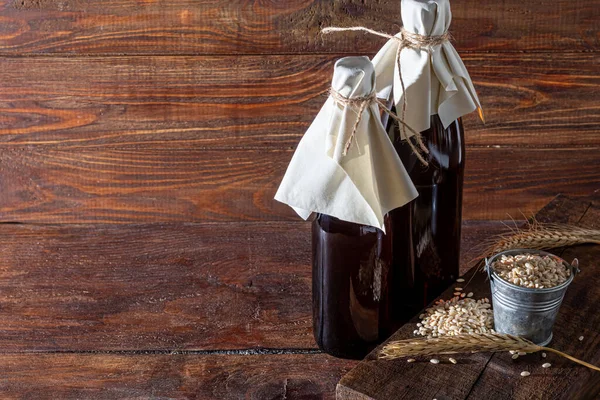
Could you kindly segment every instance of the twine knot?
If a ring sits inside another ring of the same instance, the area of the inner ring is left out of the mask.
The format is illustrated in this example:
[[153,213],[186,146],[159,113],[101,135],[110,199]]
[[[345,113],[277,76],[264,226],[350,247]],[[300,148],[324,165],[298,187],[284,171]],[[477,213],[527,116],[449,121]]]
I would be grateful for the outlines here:
[[[369,108],[372,104],[376,104],[393,119],[398,122],[400,126],[409,130],[415,137],[423,152],[428,153],[427,148],[423,145],[419,132],[417,132],[409,126],[391,110],[387,107],[383,101],[378,98],[375,91],[365,96],[351,97],[347,97],[330,87],[329,94],[336,104],[343,106],[347,106],[355,110],[357,114],[357,118],[353,126],[350,137],[346,143],[342,155],[346,155],[356,135],[357,130],[365,110]],[[424,165],[429,165],[423,157],[420,152],[411,141],[404,135],[402,138],[406,140],[417,157]],[[401,134],[404,132],[401,129]]]
[[452,39],[450,33],[446,32],[441,35],[421,35],[407,30],[402,26],[399,33],[399,36],[392,36],[391,38],[399,42],[402,48],[408,48],[431,51],[432,47],[448,42]]
[[[371,102],[375,101],[387,113],[395,120],[399,123],[401,138],[406,140],[417,157],[424,165],[428,165],[421,153],[429,153],[423,142],[420,134],[404,123],[407,105],[405,85],[402,77],[400,59],[400,52],[405,48],[424,50],[430,52],[434,46],[440,45],[451,40],[451,35],[447,32],[441,35],[422,35],[409,31],[402,27],[397,35],[393,36],[386,33],[377,31],[361,26],[354,27],[327,27],[322,29],[322,34],[327,34],[335,32],[356,31],[361,31],[399,42],[396,58],[399,72],[399,78],[403,94],[402,101],[401,116],[399,117],[386,107],[384,103],[373,94],[364,98],[350,99],[343,96],[338,93],[332,96],[337,103],[344,102],[344,105],[359,104],[359,115],[351,136],[344,152],[345,155],[360,121],[362,113],[366,106],[362,106],[363,103]],[[405,130],[407,129],[413,134],[419,148],[418,150],[407,136]],[[362,99],[362,103],[358,100]]]

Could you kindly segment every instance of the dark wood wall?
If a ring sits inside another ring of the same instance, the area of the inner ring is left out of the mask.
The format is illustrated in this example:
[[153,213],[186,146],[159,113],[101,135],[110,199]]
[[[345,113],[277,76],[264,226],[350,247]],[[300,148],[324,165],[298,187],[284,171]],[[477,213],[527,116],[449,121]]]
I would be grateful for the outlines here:
[[[319,36],[321,26],[363,25],[394,33],[399,21],[399,1],[330,1],[155,1],[13,0],[0,3],[0,221],[46,223],[117,223],[297,220],[292,211],[272,199],[297,142],[323,102],[335,59],[346,54],[373,54],[385,41],[359,33]],[[455,0],[452,33],[479,92],[488,120],[484,126],[473,116],[466,117],[468,153],[464,215],[466,219],[500,219],[532,213],[558,193],[585,194],[600,186],[600,110],[600,1],[546,0],[507,0],[501,1]]]
[[[384,41],[359,34],[320,37],[321,26],[363,25],[394,33],[399,21],[399,0],[228,0],[0,0],[0,346],[5,360],[0,387],[27,394],[32,381],[36,381],[36,396],[54,390],[63,398],[163,395],[171,397],[223,398],[230,397],[267,398],[277,392],[311,395],[331,387],[353,364],[317,355],[311,331],[309,245],[309,226],[272,198],[296,145],[323,102],[335,59],[345,55],[374,54]],[[464,212],[465,219],[498,220],[535,211],[560,192],[579,196],[600,188],[600,0],[453,0],[453,36],[480,94],[488,122],[484,127],[472,115],[465,118],[468,148]],[[466,242],[501,228],[501,223],[470,222],[465,228]],[[314,380],[314,371],[331,371],[327,378]]]

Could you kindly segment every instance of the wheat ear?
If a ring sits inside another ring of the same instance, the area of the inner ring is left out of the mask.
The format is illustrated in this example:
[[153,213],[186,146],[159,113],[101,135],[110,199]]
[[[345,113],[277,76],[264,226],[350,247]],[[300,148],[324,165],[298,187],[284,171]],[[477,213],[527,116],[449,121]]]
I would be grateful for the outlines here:
[[600,230],[582,228],[570,225],[554,224],[545,224],[534,222],[525,230],[520,230],[515,233],[501,235],[497,236],[495,242],[491,244],[486,252],[488,256],[510,249],[521,248],[542,250],[588,243],[596,244],[600,244]]
[[445,336],[436,338],[410,339],[395,341],[386,344],[380,352],[379,357],[383,359],[393,359],[410,356],[424,356],[438,354],[470,353],[485,352],[516,351],[530,353],[541,351],[548,351],[562,356],[596,371],[600,371],[600,368],[580,360],[554,349],[537,345],[523,338],[511,335],[494,333],[486,333],[484,334],[470,334],[451,336]]

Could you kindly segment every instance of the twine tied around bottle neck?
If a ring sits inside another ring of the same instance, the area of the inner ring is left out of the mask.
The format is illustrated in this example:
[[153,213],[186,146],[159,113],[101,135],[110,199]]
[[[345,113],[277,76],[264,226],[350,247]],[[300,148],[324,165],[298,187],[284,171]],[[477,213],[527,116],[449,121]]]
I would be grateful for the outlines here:
[[[398,65],[399,77],[402,90],[402,105],[400,117],[392,113],[383,102],[375,97],[377,103],[391,116],[399,123],[401,138],[406,140],[410,145],[415,154],[423,164],[427,165],[421,153],[406,135],[405,129],[409,129],[413,133],[420,150],[427,154],[428,150],[423,143],[420,133],[417,133],[404,122],[406,114],[407,103],[405,86],[402,74],[400,56],[400,52],[405,48],[424,50],[430,52],[433,47],[451,41],[451,35],[447,32],[441,35],[422,35],[409,31],[402,27],[397,35],[393,36],[386,33],[377,31],[361,26],[353,27],[326,27],[321,30],[322,35],[337,32],[356,31],[360,31],[397,41],[399,45],[397,50],[396,59]],[[360,114],[359,119],[356,123],[360,122]]]
[[[349,138],[346,143],[342,155],[346,155],[355,137],[364,112],[373,104],[376,104],[402,127],[410,131],[415,137],[423,152],[428,153],[427,149],[423,144],[419,133],[409,126],[391,110],[387,107],[385,103],[377,97],[375,91],[366,96],[352,97],[347,97],[330,87],[329,94],[336,104],[343,106],[347,106],[353,109],[357,114],[357,118],[354,124]],[[403,138],[410,146],[415,155],[423,165],[428,166],[427,162],[419,150],[405,134],[403,129],[401,129],[402,140]]]

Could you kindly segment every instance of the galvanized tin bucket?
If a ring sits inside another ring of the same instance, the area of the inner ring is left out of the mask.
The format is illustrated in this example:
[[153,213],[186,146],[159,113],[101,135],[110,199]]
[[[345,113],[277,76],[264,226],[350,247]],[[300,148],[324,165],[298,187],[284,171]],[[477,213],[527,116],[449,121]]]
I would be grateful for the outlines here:
[[[575,274],[579,272],[577,258],[570,265],[563,259],[550,253],[538,250],[524,249],[515,249],[499,253],[486,260],[486,269],[490,279],[492,295],[495,331],[499,333],[505,333],[523,337],[541,346],[547,345],[552,339],[552,328],[567,288],[573,280]],[[492,266],[495,260],[505,255],[516,255],[525,253],[552,257],[572,271],[569,278],[559,286],[541,289],[527,288],[512,284],[499,277],[494,271]]]

